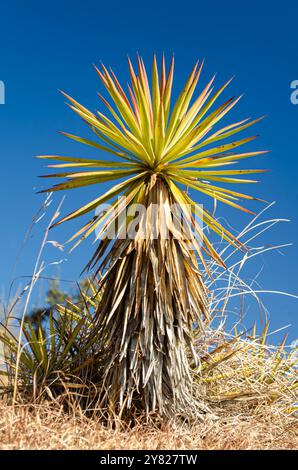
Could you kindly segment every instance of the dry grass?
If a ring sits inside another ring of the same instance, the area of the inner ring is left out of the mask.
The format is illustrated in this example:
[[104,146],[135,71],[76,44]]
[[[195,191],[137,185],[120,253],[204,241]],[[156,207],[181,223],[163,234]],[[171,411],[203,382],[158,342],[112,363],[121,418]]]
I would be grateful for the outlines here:
[[286,419],[271,409],[264,410],[263,418],[247,413],[237,414],[224,412],[216,422],[209,421],[191,426],[186,424],[170,423],[164,425],[159,429],[153,425],[143,426],[139,425],[131,429],[123,429],[119,427],[113,430],[105,427],[96,419],[89,419],[81,415],[73,416],[66,414],[60,409],[47,405],[25,406],[8,406],[3,401],[0,405],[0,449],[56,449],[60,450],[83,449],[123,450],[128,449],[140,450],[157,449],[177,450],[196,449],[293,449],[298,447],[298,434],[297,423],[292,419]]
[[[230,341],[216,338],[214,330],[211,335],[213,347],[202,359],[201,373],[196,376],[194,392],[199,400],[207,404],[213,415],[201,421],[190,415],[192,422],[187,422],[176,416],[174,420],[165,422],[140,423],[130,427],[124,424],[117,418],[114,424],[114,428],[106,427],[98,417],[87,418],[79,407],[78,403],[72,401],[71,411],[64,411],[65,400],[69,395],[57,397],[53,402],[43,394],[40,400],[34,401],[32,396],[25,404],[24,398],[13,406],[11,401],[0,400],[0,449],[46,449],[69,450],[73,449],[132,450],[149,450],[236,449],[298,449],[297,402],[297,385],[296,350],[282,354],[282,347],[276,349],[264,344],[266,333],[259,339],[241,339]],[[205,349],[209,350],[207,337],[204,341]],[[202,349],[203,345],[196,345]]]

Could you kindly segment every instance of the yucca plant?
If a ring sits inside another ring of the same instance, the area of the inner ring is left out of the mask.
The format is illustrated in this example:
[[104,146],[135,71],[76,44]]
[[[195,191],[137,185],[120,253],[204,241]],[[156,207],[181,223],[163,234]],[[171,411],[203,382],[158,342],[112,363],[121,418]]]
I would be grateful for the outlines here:
[[[128,59],[131,82],[126,93],[112,70],[95,68],[111,100],[99,95],[109,113],[109,117],[99,111],[94,114],[65,93],[70,106],[91,129],[98,139],[95,141],[64,133],[67,137],[111,155],[112,159],[101,160],[48,155],[38,157],[56,160],[48,167],[63,171],[46,177],[67,178],[64,182],[55,185],[51,191],[72,189],[122,179],[116,185],[87,204],[58,221],[56,225],[89,213],[110,200],[109,208],[92,217],[70,240],[78,239],[75,246],[92,233],[97,232],[98,246],[87,267],[93,269],[95,274],[103,273],[99,288],[106,288],[95,314],[96,327],[93,331],[101,351],[102,389],[102,406],[112,413],[130,409],[132,405],[148,413],[154,411],[166,416],[194,405],[189,353],[197,360],[193,347],[193,325],[197,323],[203,330],[204,318],[208,318],[208,293],[203,279],[207,272],[206,255],[223,265],[222,260],[208,239],[200,221],[225,240],[243,250],[240,242],[205,209],[191,198],[185,189],[193,189],[235,208],[251,212],[238,204],[241,199],[252,200],[256,198],[221,186],[227,183],[251,183],[255,181],[238,177],[264,170],[229,169],[243,159],[266,153],[262,151],[235,152],[236,148],[253,140],[256,136],[230,141],[230,137],[246,129],[259,120],[246,119],[223,127],[215,131],[214,127],[238,102],[239,98],[232,98],[214,109],[210,109],[228,85],[230,80],[214,92],[213,88],[214,76],[200,93],[193,99],[204,62],[195,65],[175,103],[171,103],[174,66],[173,58],[167,73],[164,57],[159,71],[155,55],[152,66],[152,80],[150,84],[143,60],[138,56],[137,72]],[[136,206],[146,208],[135,222]],[[112,240],[111,233],[116,226],[116,236]]]
[[[0,343],[2,350],[0,357],[0,395],[12,395],[14,391],[16,373],[18,395],[21,399],[25,398],[29,401],[39,401],[46,396],[52,398],[59,397],[61,403],[66,404],[73,394],[75,402],[82,404],[86,407],[95,399],[90,391],[93,374],[89,369],[90,359],[96,357],[98,347],[95,336],[91,335],[93,326],[94,307],[99,304],[102,292],[98,292],[98,280],[86,280],[79,290],[79,298],[66,298],[63,304],[58,304],[49,309],[45,325],[42,316],[26,317],[24,323],[20,322],[22,334],[20,338],[16,335],[11,327],[0,322]],[[19,340],[22,344],[19,352]]]

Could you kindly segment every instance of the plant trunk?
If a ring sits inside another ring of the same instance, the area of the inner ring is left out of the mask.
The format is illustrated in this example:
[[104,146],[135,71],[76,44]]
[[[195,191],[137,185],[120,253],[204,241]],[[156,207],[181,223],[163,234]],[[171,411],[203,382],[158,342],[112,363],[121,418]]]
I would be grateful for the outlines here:
[[[137,202],[143,204],[146,210],[135,228],[135,236],[131,238],[116,239],[110,251],[106,254],[102,266],[107,269],[99,285],[105,290],[96,313],[96,335],[98,335],[101,378],[101,405],[110,413],[125,415],[135,409],[148,415],[155,412],[163,416],[167,416],[188,410],[194,405],[192,372],[190,362],[197,359],[193,344],[193,325],[202,322],[202,317],[206,315],[206,291],[198,266],[197,257],[185,228],[177,236],[177,224],[170,208],[173,202],[165,180],[152,175],[143,189]],[[96,263],[106,248],[107,240],[101,240],[96,256]]]

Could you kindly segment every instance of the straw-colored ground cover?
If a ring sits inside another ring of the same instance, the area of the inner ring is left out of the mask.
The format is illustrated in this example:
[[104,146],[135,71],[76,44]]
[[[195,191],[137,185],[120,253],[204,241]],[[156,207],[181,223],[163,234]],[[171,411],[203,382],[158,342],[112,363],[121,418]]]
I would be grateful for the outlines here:
[[297,396],[297,379],[296,370],[292,366],[295,359],[295,353],[282,355],[279,351],[260,344],[261,341],[241,340],[227,344],[225,349],[215,348],[213,353],[204,361],[201,374],[197,378],[197,390],[213,414],[204,416],[203,420],[195,419],[190,422],[177,416],[169,422],[161,421],[153,417],[151,423],[140,420],[132,426],[116,420],[112,426],[105,426],[99,416],[87,417],[72,399],[68,401],[73,405],[64,411],[68,391],[54,401],[48,398],[32,404],[18,402],[15,406],[3,399],[0,402],[0,449],[157,449],[294,449],[298,447]]

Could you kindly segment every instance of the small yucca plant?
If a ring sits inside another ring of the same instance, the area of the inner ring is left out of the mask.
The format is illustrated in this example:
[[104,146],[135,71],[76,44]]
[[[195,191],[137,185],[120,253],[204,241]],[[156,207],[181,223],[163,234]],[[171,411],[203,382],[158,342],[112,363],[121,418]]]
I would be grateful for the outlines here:
[[[133,404],[148,413],[155,410],[164,415],[192,405],[191,387],[192,381],[189,364],[189,352],[193,351],[193,324],[202,325],[208,315],[207,294],[202,275],[208,271],[204,258],[206,254],[219,263],[224,264],[197,221],[201,221],[226,241],[241,248],[241,243],[206,210],[192,200],[184,188],[191,188],[233,207],[249,212],[237,202],[241,199],[253,200],[250,196],[221,186],[226,183],[250,183],[255,181],[237,177],[264,170],[230,169],[230,165],[265,152],[231,152],[240,146],[253,140],[256,136],[225,142],[230,137],[259,121],[246,119],[226,126],[214,132],[214,127],[235,105],[240,98],[232,98],[209,113],[211,107],[230,82],[225,83],[219,90],[213,93],[214,76],[193,101],[193,97],[204,63],[196,64],[176,102],[171,104],[174,63],[173,58],[167,74],[164,57],[160,73],[154,55],[151,87],[143,61],[139,56],[137,74],[129,60],[130,84],[126,94],[113,72],[103,67],[96,70],[113,103],[100,96],[111,116],[99,112],[93,113],[66,94],[71,107],[89,126],[98,138],[96,142],[69,134],[64,134],[77,141],[113,155],[113,159],[100,160],[59,156],[41,156],[60,162],[48,166],[62,171],[49,177],[63,177],[67,180],[54,186],[52,191],[76,188],[119,179],[124,179],[102,195],[63,218],[56,225],[88,213],[107,201],[112,201],[109,209],[91,218],[70,240],[78,238],[78,243],[97,230],[98,246],[87,267],[103,273],[100,288],[106,287],[96,312],[96,335],[102,359],[102,405],[112,412],[130,408]],[[134,214],[129,212],[135,203],[146,209],[135,227],[134,237],[124,236],[126,226],[131,227]],[[117,235],[111,243],[110,230],[116,223]],[[178,207],[183,215],[183,223],[171,208]]]
[[[66,298],[63,305],[59,304],[49,310],[45,324],[41,316],[26,317],[24,323],[20,322],[22,334],[20,339],[8,325],[0,323],[0,344],[3,350],[0,359],[3,365],[0,369],[0,395],[13,395],[16,384],[19,398],[31,401],[40,401],[46,396],[52,398],[59,398],[60,402],[65,404],[69,403],[73,394],[73,400],[87,408],[95,400],[93,391],[94,387],[91,382],[95,375],[92,370],[88,367],[97,354],[96,336],[91,335],[93,325],[94,307],[99,304],[101,296],[97,288],[97,280],[86,280],[84,284],[84,289],[79,291],[79,299]],[[17,384],[14,382],[17,374]],[[19,340],[22,345],[19,349]]]

